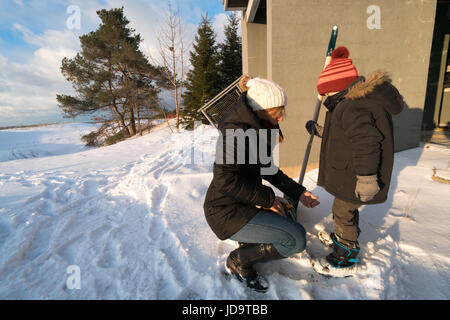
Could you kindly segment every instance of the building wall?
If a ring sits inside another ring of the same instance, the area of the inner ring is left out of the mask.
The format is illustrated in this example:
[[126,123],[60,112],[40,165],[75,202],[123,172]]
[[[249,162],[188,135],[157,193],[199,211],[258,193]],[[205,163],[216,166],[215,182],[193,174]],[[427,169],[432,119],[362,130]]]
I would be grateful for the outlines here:
[[[242,23],[242,36],[243,74],[258,77],[267,78],[267,24],[246,23]],[[243,16],[241,21],[245,21],[245,17]]]
[[[332,26],[337,24],[339,28],[337,46],[344,45],[349,49],[351,57],[360,75],[365,75],[378,69],[385,69],[391,74],[394,84],[405,98],[409,108],[394,118],[396,151],[418,146],[426,87],[436,4],[436,0],[384,0],[380,1],[366,0],[319,0],[309,1],[287,0],[267,0],[267,25],[243,23],[244,73],[272,79],[286,89],[288,95],[287,118],[281,125],[286,140],[280,147],[280,166],[289,176],[298,177],[308,137],[304,128],[305,122],[312,118],[317,94],[316,87],[317,79],[322,69]],[[366,22],[374,13],[366,10],[374,3],[380,8],[380,29],[369,29]],[[309,163],[311,168],[316,166],[319,158],[320,139],[314,141]],[[322,108],[318,122],[323,122],[325,112]]]

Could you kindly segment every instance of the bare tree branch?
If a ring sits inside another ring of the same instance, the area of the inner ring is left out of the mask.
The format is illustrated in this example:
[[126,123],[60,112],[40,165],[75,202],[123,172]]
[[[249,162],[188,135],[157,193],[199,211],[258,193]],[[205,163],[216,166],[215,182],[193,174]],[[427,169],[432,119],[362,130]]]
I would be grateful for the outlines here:
[[163,66],[165,75],[171,84],[176,111],[176,129],[179,130],[180,118],[180,110],[182,106],[182,102],[183,84],[185,80],[186,70],[185,71],[186,61],[186,50],[185,50],[182,20],[180,15],[179,4],[176,10],[173,7],[171,0],[167,0],[167,4],[168,10],[163,24],[158,33],[157,39],[159,46],[159,60],[150,55],[150,59],[156,64]]

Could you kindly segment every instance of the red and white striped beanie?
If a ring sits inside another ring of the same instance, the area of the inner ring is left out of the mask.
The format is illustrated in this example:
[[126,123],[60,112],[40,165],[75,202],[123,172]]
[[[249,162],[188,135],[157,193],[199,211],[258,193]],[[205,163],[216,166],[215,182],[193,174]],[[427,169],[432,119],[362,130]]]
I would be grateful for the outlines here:
[[318,94],[322,95],[331,92],[338,92],[343,90],[347,88],[353,81],[357,79],[358,73],[356,69],[352,63],[352,60],[348,58],[349,56],[349,50],[345,47],[342,46],[337,48],[332,52],[331,57],[331,61],[326,67],[320,75],[317,85]]

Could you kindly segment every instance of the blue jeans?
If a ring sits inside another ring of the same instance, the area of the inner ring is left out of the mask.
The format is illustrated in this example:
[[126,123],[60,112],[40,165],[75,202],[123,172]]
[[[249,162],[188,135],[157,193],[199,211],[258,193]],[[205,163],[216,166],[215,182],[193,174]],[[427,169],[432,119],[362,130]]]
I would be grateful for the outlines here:
[[262,210],[236,233],[229,238],[232,240],[245,243],[268,243],[273,244],[275,248],[282,256],[287,257],[303,251],[306,245],[306,232],[302,225],[290,219],[268,210]]

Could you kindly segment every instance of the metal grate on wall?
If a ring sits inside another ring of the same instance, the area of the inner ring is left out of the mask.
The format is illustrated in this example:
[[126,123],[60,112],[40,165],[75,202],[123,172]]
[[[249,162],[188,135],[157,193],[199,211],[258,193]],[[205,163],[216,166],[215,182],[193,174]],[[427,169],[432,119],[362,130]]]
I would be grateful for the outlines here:
[[239,86],[240,77],[231,84],[203,106],[197,112],[202,112],[212,126],[213,125],[217,130],[219,121],[221,120],[224,115],[233,105],[238,99],[242,92]]

